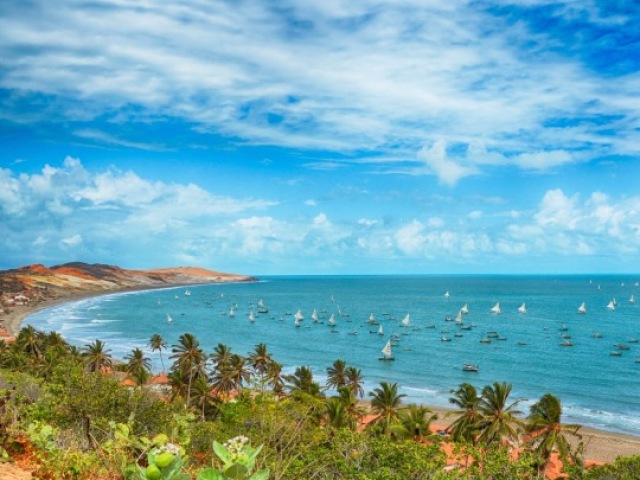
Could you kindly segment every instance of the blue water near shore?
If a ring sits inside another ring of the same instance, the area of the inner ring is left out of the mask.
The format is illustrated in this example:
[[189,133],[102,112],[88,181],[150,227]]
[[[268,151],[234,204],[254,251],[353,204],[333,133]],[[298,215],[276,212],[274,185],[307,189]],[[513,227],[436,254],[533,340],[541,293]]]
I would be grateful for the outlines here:
[[[446,407],[451,390],[468,381],[480,388],[495,381],[512,382],[514,398],[522,398],[524,411],[546,391],[561,397],[565,410],[564,421],[640,436],[640,359],[640,345],[632,340],[640,337],[640,288],[635,277],[621,276],[326,276],[318,277],[266,277],[255,283],[220,284],[190,287],[191,296],[185,295],[185,287],[101,296],[44,310],[28,317],[25,323],[46,331],[57,330],[72,344],[83,346],[98,338],[105,341],[114,356],[121,358],[137,346],[148,351],[156,370],[160,370],[159,356],[146,347],[152,334],[158,333],[172,346],[183,332],[194,333],[208,353],[220,342],[229,345],[235,353],[248,354],[257,343],[266,343],[273,355],[290,373],[299,365],[309,365],[322,383],[327,367],[340,358],[362,370],[368,390],[382,381],[398,382],[408,401]],[[379,362],[380,351],[393,333],[400,337],[392,362]],[[454,317],[465,303],[470,313],[464,316],[464,325],[473,325],[466,331],[444,317]],[[490,330],[507,339],[486,344],[479,342]],[[378,327],[367,324],[371,312],[384,328],[384,337],[374,333]],[[299,308],[306,317],[300,328],[294,328],[293,315]],[[464,362],[480,365],[477,373],[461,371]],[[334,333],[326,323],[331,312],[338,322]],[[270,311],[259,315],[256,305],[261,298]],[[412,320],[409,329],[399,325],[408,312]],[[614,296],[619,304],[613,312],[605,307]],[[617,342],[630,347],[613,357]],[[499,301],[503,313],[496,315],[489,311]],[[576,309],[585,301],[588,312],[581,316]],[[570,335],[571,347],[562,347],[563,335]],[[314,323],[310,315],[315,308],[322,323]],[[227,315],[231,306],[238,304],[235,318]],[[523,301],[527,307],[527,314],[517,313]],[[248,321],[249,312],[255,312],[256,322]],[[637,305],[628,302],[632,294],[638,299]],[[441,341],[442,335],[451,338],[450,342]],[[600,332],[603,338],[594,338],[594,332]],[[167,313],[174,319],[167,324]]]

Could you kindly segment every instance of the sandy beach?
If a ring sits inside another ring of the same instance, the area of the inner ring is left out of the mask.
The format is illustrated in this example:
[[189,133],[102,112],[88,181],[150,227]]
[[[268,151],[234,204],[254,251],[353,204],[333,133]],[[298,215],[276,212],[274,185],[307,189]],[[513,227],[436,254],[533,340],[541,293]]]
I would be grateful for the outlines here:
[[[585,458],[591,461],[600,462],[613,462],[617,457],[624,456],[640,455],[640,436],[634,436],[604,431],[586,427],[582,427],[580,431],[585,447]],[[3,325],[9,335],[16,335],[20,330],[22,321],[29,315],[38,311],[64,303],[72,302],[95,296],[131,291],[149,290],[148,288],[129,288],[116,291],[76,294],[50,299],[41,300],[34,305],[14,307],[10,313],[2,315]],[[453,416],[446,416],[451,411],[443,408],[429,407],[439,416],[435,424],[442,428],[446,428],[453,420]],[[572,438],[572,442],[575,447],[579,440]],[[171,288],[179,285],[161,287],[164,288]]]
[[[581,440],[569,437],[573,447],[575,448],[579,441],[583,441],[585,446],[584,450],[586,459],[591,461],[608,463],[614,461],[617,457],[624,456],[640,455],[640,437],[599,430],[587,427],[583,427],[577,432],[583,436]],[[429,407],[433,411],[438,414],[438,418],[434,423],[440,429],[446,428],[456,418],[453,416],[446,416],[452,411],[447,409],[433,407]]]

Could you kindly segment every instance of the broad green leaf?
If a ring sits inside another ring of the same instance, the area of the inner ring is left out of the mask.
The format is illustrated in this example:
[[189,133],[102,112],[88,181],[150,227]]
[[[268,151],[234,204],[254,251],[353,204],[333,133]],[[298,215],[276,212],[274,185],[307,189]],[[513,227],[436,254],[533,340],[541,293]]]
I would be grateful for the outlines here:
[[228,464],[232,462],[232,457],[229,451],[221,444],[216,441],[213,442],[213,447],[214,451],[219,458],[226,464]]
[[199,473],[196,479],[197,480],[224,480],[224,477],[222,473],[212,468],[206,468]]
[[224,470],[224,475],[231,478],[231,479],[238,480],[243,478],[247,475],[249,471],[245,465],[237,463],[234,463],[229,467]]

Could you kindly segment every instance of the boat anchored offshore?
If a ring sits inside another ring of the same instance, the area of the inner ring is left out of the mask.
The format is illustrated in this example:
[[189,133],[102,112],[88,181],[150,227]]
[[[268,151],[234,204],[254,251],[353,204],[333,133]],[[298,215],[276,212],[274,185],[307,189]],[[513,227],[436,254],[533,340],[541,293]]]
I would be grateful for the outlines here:
[[391,345],[391,340],[388,340],[385,346],[381,351],[383,355],[382,357],[379,357],[379,360],[384,361],[392,361],[396,359],[393,357]]
[[586,304],[583,302],[578,308],[578,310],[577,310],[579,314],[585,314],[587,313]]
[[491,309],[491,312],[495,314],[500,314],[501,312],[500,305],[498,301]]
[[468,372],[479,372],[479,366],[475,364],[466,363],[464,364],[463,365],[462,370]]
[[518,308],[518,312],[522,314],[526,314],[527,310],[526,308],[526,304],[524,303]]

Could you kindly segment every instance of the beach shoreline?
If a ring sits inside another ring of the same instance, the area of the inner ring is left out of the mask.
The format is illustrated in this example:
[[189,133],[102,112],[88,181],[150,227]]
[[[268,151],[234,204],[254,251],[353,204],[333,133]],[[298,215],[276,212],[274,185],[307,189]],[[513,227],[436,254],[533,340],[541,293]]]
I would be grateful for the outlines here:
[[[582,440],[570,438],[571,445],[575,448],[580,440],[584,443],[584,452],[585,458],[592,462],[607,463],[615,461],[617,457],[625,456],[640,455],[640,436],[626,434],[602,430],[582,426],[579,432],[582,436]],[[133,292],[185,287],[185,284],[178,284],[154,286],[129,287],[115,290],[86,292],[79,293],[75,292],[53,298],[40,299],[37,304],[14,307],[10,313],[2,316],[5,328],[11,336],[18,335],[24,320],[29,316],[43,310],[68,303],[72,303],[94,297]],[[438,419],[434,423],[438,429],[445,429],[456,418],[450,414],[453,410],[425,405],[438,415]],[[190,284],[187,286],[194,286],[197,284]]]
[[[640,455],[640,436],[635,436],[621,433],[613,432],[582,426],[578,432],[583,438],[579,439],[567,435],[573,449],[577,447],[581,440],[584,444],[584,455],[585,459],[591,462],[604,463],[610,463],[616,460],[616,458],[636,455]],[[452,415],[453,410],[440,407],[433,407],[425,405],[431,410],[439,416],[433,423],[436,430],[444,430],[456,419],[455,415]]]

